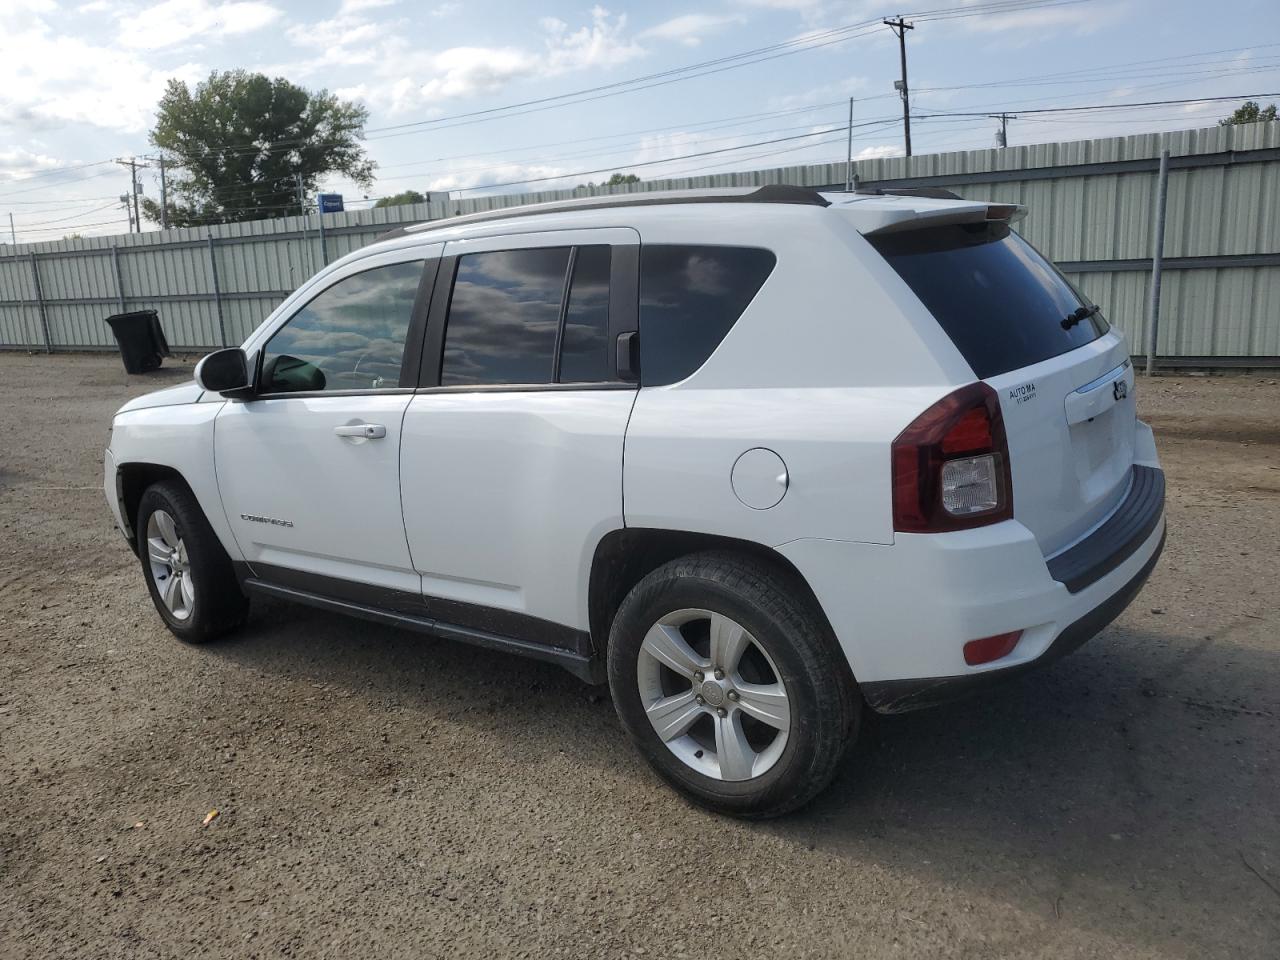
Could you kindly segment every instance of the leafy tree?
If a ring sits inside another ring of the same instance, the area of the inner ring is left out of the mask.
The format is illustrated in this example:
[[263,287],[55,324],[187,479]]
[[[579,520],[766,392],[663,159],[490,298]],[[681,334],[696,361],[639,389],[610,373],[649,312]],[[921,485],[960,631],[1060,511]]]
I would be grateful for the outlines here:
[[[169,224],[179,226],[261,219],[298,213],[298,176],[305,195],[313,194],[321,176],[339,173],[366,187],[372,184],[374,164],[366,155],[360,141],[368,115],[365,107],[338,99],[326,91],[312,92],[284,80],[242,70],[213,73],[192,92],[182,81],[170,80],[159,105],[151,142],[165,153],[176,172],[170,180]],[[149,198],[143,201],[144,216],[157,223],[160,219],[160,206]]]
[[1275,121],[1277,117],[1277,107],[1274,103],[1262,109],[1257,102],[1250,100],[1238,108],[1228,117],[1219,121],[1219,126],[1224,126],[1260,122]]
[[600,184],[590,182],[586,185],[590,188],[598,186],[611,186],[622,185],[640,182],[640,176],[633,174],[614,173],[608,180]]
[[380,198],[375,202],[374,207],[377,208],[409,204],[425,203],[427,199],[425,195],[415,190],[407,190],[392,196]]

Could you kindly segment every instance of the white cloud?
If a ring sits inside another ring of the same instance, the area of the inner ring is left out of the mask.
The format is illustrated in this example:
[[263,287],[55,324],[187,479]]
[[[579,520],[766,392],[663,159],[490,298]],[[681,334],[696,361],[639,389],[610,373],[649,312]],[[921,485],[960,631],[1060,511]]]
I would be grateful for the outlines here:
[[768,99],[767,104],[772,109],[790,109],[847,98],[868,89],[869,83],[868,78],[855,76],[839,81],[810,88],[799,93],[773,96]]
[[461,2],[445,2],[436,6],[429,11],[432,17],[442,18],[451,16],[463,8]]
[[1042,9],[1034,9],[1001,14],[989,14],[963,18],[959,22],[972,32],[985,33],[1017,31],[1024,42],[1040,41],[1046,39],[1047,31],[1074,28],[1073,33],[1080,34],[1094,32],[1113,18],[1123,4],[1114,4],[1100,9],[1089,5],[1053,7]]
[[280,18],[281,10],[260,0],[235,0],[219,3],[208,0],[164,0],[158,4],[138,10],[123,11],[117,14],[119,25],[118,43],[126,47],[151,50],[174,46],[193,38],[216,39],[249,33],[262,29]]
[[[430,191],[456,191],[477,188],[465,195],[469,197],[483,195],[488,192],[516,193],[537,190],[551,190],[567,188],[586,182],[588,178],[573,175],[559,180],[568,172],[562,167],[545,165],[509,163],[479,171],[444,174],[428,180],[426,189]],[[536,179],[538,183],[498,189],[494,185]],[[495,187],[491,192],[480,189],[485,187]],[[542,178],[557,178],[548,180]]]
[[132,51],[100,45],[68,34],[57,19],[57,6],[49,0],[5,0],[0,6],[0,127],[30,133],[37,129],[83,124],[133,133],[145,131],[168,77],[191,81],[204,72],[202,67],[188,62],[163,71],[144,61]]
[[744,5],[749,6],[769,9],[790,10],[810,10],[824,5],[824,0],[740,0]]
[[865,147],[854,155],[854,160],[868,160],[899,156],[903,154],[903,147],[886,144]]
[[0,151],[0,182],[10,182],[19,181],[34,173],[55,169],[60,165],[60,161],[51,156],[35,153],[20,147],[14,147]]
[[351,14],[367,10],[383,8],[395,5],[399,0],[342,0],[339,9],[339,15]]
[[[418,87],[418,97],[427,101],[467,96],[498,91],[513,79],[535,73],[540,62],[537,56],[515,48],[456,47],[444,51],[431,59],[430,67],[434,75]],[[409,92],[408,86],[402,86],[409,78],[399,78],[401,95]]]
[[648,29],[637,35],[642,39],[650,37],[677,42],[687,46],[696,46],[700,44],[704,35],[715,32],[726,26],[741,22],[742,18],[734,16],[726,16],[694,13],[675,17]]
[[521,46],[461,46],[428,51],[407,39],[397,23],[374,22],[355,14],[341,14],[330,20],[290,27],[288,35],[297,46],[317,49],[315,58],[292,66],[286,72],[305,75],[333,65],[369,67],[367,79],[339,91],[343,96],[356,97],[389,112],[439,110],[440,101],[496,93],[517,81],[534,80],[582,70],[613,67],[645,54],[643,48],[627,35],[625,15],[614,16],[598,5],[591,10],[589,23],[576,29],[556,18],[544,18],[539,22],[543,35],[541,48]]
[[596,6],[591,9],[591,24],[569,32],[568,25],[556,20],[547,31],[546,49],[543,57],[544,69],[539,72],[549,76],[569,71],[597,67],[611,68],[643,55],[643,49],[625,37],[627,19],[625,13],[613,18],[604,7]]

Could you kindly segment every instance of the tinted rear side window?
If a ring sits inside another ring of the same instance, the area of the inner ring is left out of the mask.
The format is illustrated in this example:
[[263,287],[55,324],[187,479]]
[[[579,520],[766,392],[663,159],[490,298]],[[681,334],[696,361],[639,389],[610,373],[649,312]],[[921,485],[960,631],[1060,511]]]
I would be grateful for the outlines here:
[[768,277],[777,261],[774,253],[760,248],[676,245],[645,245],[641,248],[639,321],[642,383],[647,386],[673,383],[683,379],[699,368],[719,345]]
[[1002,224],[978,225],[954,225],[868,238],[939,322],[979,378],[987,378],[1058,356],[1095,340],[1110,329],[1100,313],[1084,317],[1082,308],[1091,307],[1054,267],[1018,235]]
[[469,254],[459,260],[447,321],[441,375],[441,385],[512,384],[546,384],[553,380],[557,336],[570,247]]

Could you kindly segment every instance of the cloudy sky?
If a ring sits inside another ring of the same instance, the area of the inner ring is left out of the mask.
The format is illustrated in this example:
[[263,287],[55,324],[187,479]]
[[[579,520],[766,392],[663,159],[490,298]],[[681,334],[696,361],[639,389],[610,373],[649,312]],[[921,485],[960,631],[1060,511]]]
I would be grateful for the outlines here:
[[[124,227],[117,196],[127,189],[127,172],[110,159],[147,153],[154,106],[169,77],[193,84],[212,70],[246,67],[359,100],[369,107],[368,150],[380,167],[371,191],[336,180],[327,185],[352,200],[411,189],[475,192],[567,186],[631,169],[648,178],[844,159],[848,98],[855,97],[855,154],[873,158],[902,150],[896,37],[877,20],[900,12],[919,14],[908,39],[915,153],[992,147],[996,121],[955,115],[1280,91],[1280,5],[1271,0],[1048,0],[993,0],[1036,8],[991,12],[992,0],[924,0],[913,7],[896,0],[702,0],[695,4],[546,0],[537,4],[446,0],[0,0],[0,229],[14,215],[19,241],[56,239],[69,232],[112,233]],[[1211,103],[1072,113],[1024,113],[1010,124],[1011,144],[1209,125],[1235,105]],[[151,170],[142,175],[147,195],[159,193]]]

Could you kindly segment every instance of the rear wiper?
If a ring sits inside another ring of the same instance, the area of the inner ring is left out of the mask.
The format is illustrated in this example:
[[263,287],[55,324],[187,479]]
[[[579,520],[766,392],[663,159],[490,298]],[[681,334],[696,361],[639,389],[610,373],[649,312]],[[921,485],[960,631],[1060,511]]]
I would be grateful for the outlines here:
[[1100,307],[1096,305],[1091,306],[1082,306],[1060,321],[1061,325],[1064,330],[1069,330],[1082,321],[1094,316],[1100,312]]

